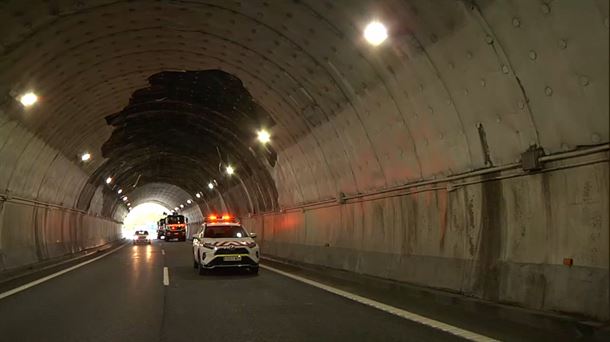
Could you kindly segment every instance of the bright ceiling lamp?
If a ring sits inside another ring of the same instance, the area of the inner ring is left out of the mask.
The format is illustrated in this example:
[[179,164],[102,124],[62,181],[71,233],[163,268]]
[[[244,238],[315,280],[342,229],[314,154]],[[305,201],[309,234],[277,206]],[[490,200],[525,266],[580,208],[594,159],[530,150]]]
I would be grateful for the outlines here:
[[263,129],[257,132],[257,137],[260,143],[261,142],[263,144],[269,143],[270,141],[270,133],[267,131]]
[[380,22],[376,21],[373,21],[367,25],[364,31],[364,37],[368,43],[374,46],[378,46],[386,40],[388,36],[386,27]]
[[125,195],[122,199],[123,201],[127,201],[128,199],[127,195],[126,197]]
[[121,189],[120,189],[116,192],[119,194],[120,194],[124,191]]
[[111,177],[107,177],[106,182],[108,184],[110,184],[112,182],[112,178]]
[[209,190],[210,189],[214,189],[214,185],[211,181],[208,185]]
[[81,155],[81,161],[85,162],[91,159],[91,154],[87,152],[86,152]]
[[182,204],[180,204],[180,208],[184,208],[184,205]]
[[20,97],[19,100],[23,106],[27,107],[31,106],[37,102],[38,101],[38,97],[35,93],[31,92],[27,92]]
[[232,175],[234,173],[234,169],[233,167],[229,165],[229,166],[226,167],[226,172],[228,175]]
[[180,209],[177,207],[175,207],[174,210],[177,211]]
[[199,193],[197,193],[196,196],[197,198],[201,198],[201,194]]
[[187,202],[187,204],[191,204],[193,202],[189,199],[185,202]]

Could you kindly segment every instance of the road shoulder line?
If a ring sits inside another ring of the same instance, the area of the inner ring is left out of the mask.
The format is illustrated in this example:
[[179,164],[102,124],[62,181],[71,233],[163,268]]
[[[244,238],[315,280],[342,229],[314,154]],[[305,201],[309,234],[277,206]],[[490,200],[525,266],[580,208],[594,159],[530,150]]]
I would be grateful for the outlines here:
[[89,260],[83,262],[65,269],[52,274],[33,281],[17,287],[6,292],[0,293],[0,300],[40,284],[57,277],[74,270],[93,262],[113,253],[117,251],[128,244],[124,243],[116,248],[104,254]]
[[463,338],[474,341],[496,341],[495,339],[469,331],[438,321],[426,317],[395,307],[364,297],[321,283],[268,266],[260,264],[261,269],[262,268],[310,285],[334,294],[360,303],[394,315],[448,333]]

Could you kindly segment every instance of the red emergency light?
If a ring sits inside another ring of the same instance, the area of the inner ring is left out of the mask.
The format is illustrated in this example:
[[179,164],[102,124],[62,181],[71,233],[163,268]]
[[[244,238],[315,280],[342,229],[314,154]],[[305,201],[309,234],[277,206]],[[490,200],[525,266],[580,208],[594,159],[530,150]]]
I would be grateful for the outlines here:
[[216,215],[210,215],[207,217],[207,221],[217,222],[220,221],[233,221],[234,219],[235,218],[228,214],[223,214],[222,216]]

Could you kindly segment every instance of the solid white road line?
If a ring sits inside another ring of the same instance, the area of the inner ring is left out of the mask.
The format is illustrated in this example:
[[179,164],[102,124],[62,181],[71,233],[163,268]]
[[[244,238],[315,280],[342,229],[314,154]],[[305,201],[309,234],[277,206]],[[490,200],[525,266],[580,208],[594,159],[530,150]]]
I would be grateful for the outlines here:
[[489,337],[472,332],[435,320],[413,313],[370,299],[345,291],[302,277],[271,267],[261,264],[260,267],[321,289],[340,296],[375,308],[389,313],[405,319],[419,323],[451,334],[463,338],[474,341],[498,341]]
[[122,245],[102,255],[65,269],[44,277],[18,287],[0,294],[0,300],[7,297],[42,283],[59,276],[79,268],[102,258],[117,251],[125,246],[127,244],[122,244]]
[[168,267],[164,267],[163,270],[163,282],[164,286],[168,286],[169,284],[169,274]]

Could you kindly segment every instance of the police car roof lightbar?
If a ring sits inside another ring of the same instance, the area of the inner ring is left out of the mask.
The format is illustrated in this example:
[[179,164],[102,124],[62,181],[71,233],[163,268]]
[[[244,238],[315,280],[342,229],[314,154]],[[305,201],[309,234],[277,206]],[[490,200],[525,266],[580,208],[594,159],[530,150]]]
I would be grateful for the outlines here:
[[222,216],[216,215],[210,215],[207,217],[207,221],[234,221],[235,219],[236,218],[228,214],[223,214]]

